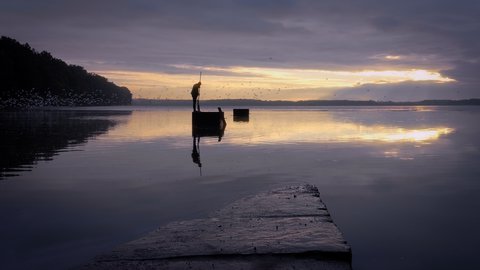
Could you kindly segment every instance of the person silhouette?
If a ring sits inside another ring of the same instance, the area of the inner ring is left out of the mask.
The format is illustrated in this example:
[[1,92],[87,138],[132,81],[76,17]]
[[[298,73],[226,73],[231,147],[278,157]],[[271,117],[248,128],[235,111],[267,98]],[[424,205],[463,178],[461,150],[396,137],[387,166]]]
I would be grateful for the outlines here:
[[219,107],[217,107],[217,108],[220,114],[221,113],[222,113],[220,117],[221,117],[220,120],[222,122],[220,127],[219,130],[218,138],[218,142],[220,142],[223,136],[225,128],[226,128],[226,123],[227,125],[225,118],[223,116],[223,112],[221,108]]
[[193,111],[200,111],[200,107],[198,98],[200,94],[200,90],[201,82],[197,82],[199,83],[194,84],[192,88],[191,93],[193,101]]
[[194,136],[193,139],[193,147],[191,157],[192,157],[192,161],[196,164],[201,168],[202,166],[200,159],[199,146],[200,141],[200,137]]

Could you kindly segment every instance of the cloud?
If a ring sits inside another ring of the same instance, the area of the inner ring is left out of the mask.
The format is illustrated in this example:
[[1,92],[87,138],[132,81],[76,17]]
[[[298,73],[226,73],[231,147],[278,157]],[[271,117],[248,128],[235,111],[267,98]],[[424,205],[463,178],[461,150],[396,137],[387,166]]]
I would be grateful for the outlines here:
[[[445,0],[391,1],[367,0],[363,1],[261,0],[148,1],[144,0],[67,1],[53,0],[35,1],[0,1],[0,33],[10,36],[41,50],[51,51],[54,55],[73,63],[85,65],[89,70],[125,70],[146,72],[185,73],[185,70],[171,68],[180,65],[230,67],[235,66],[275,68],[319,69],[341,71],[422,69],[436,71],[457,80],[461,84],[468,84],[468,89],[480,89],[477,77],[480,59],[480,2],[475,0],[451,1]],[[468,90],[474,97],[478,97],[476,90]],[[400,57],[397,59],[385,59],[387,55]]]
[[428,99],[467,99],[473,97],[478,97],[478,88],[474,87],[471,85],[460,85],[457,83],[434,83],[427,81],[409,81],[382,85],[372,84],[367,84],[355,87],[339,89],[331,94],[327,99],[341,99],[364,100],[395,101],[418,101]]
[[456,79],[464,84],[468,84],[475,85],[478,87],[480,86],[480,60],[468,61],[455,61],[455,68],[441,72],[444,74],[451,77]]

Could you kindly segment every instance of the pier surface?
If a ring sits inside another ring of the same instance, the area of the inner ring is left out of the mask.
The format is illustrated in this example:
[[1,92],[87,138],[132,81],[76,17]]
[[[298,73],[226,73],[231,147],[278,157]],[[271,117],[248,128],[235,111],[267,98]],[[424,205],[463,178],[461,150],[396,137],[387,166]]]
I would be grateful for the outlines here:
[[303,185],[278,189],[239,200],[212,214],[209,218],[175,222],[166,225],[139,239],[120,246],[110,253],[96,257],[94,261],[81,269],[262,269],[351,269],[351,251],[339,230],[332,220],[324,204],[320,199],[318,189],[310,185]]

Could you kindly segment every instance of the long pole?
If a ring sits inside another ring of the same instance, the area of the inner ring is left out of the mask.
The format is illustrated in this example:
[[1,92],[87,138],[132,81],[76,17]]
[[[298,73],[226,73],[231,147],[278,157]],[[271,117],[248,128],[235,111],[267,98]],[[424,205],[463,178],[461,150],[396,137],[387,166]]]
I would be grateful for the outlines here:
[[[197,108],[199,112],[200,110],[200,94],[198,97],[198,101]],[[202,73],[200,70],[200,73],[199,82],[201,82]]]
[[[198,140],[197,145],[199,157],[200,157],[200,138],[202,137],[198,137]],[[203,167],[199,166],[200,172],[200,176],[202,176],[202,168]]]

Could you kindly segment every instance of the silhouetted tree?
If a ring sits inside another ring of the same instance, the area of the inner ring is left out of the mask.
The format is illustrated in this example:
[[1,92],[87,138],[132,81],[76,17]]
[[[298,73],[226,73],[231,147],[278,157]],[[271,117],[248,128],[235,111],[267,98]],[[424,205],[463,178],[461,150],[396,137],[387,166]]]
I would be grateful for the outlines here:
[[118,86],[99,75],[87,72],[82,66],[69,65],[63,61],[54,57],[48,52],[37,52],[27,43],[22,45],[14,39],[2,36],[0,40],[0,108],[17,107],[56,106],[115,105],[131,105],[132,95],[128,88]]

